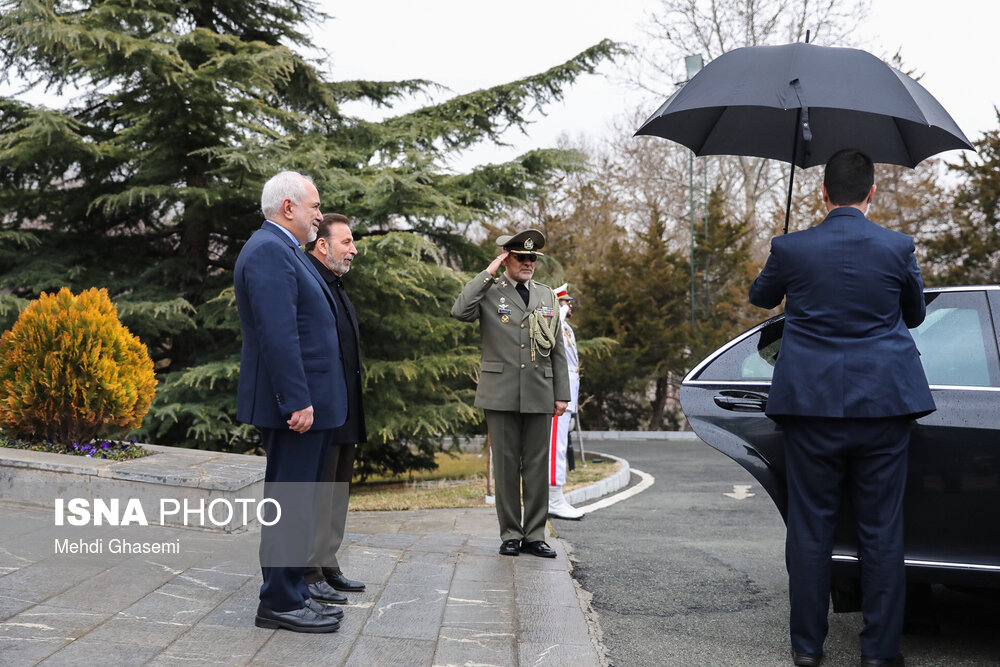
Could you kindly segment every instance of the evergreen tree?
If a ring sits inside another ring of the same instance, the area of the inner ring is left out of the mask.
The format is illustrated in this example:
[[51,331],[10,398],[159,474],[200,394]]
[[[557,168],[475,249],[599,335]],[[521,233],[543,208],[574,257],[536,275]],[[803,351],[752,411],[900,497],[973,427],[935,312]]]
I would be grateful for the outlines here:
[[[1000,128],[983,133],[983,137],[973,143],[977,152],[972,158],[963,153],[960,163],[952,168],[964,177],[956,193],[951,214],[937,230],[935,236],[926,242],[927,265],[925,270],[929,275],[924,282],[939,285],[972,284],[995,284],[1000,282]],[[1000,122],[1000,109],[996,116]]]
[[750,251],[752,236],[748,222],[726,218],[721,189],[716,188],[708,196],[705,233],[695,233],[695,287],[696,312],[695,327],[690,341],[691,359],[696,363],[741,331],[762,318],[763,311],[751,306],[748,300],[748,290],[759,268],[752,260]]
[[364,401],[369,443],[361,450],[356,472],[363,478],[376,472],[400,473],[414,468],[432,468],[441,437],[478,423],[482,412],[472,407],[475,391],[468,374],[479,366],[480,345],[473,329],[449,316],[451,307],[466,278],[444,264],[441,250],[416,234],[398,233],[369,237],[358,242],[359,255],[344,280],[359,316],[360,336],[365,365]]
[[[279,168],[297,169],[314,177],[326,209],[344,213],[356,220],[358,235],[403,230],[425,236],[446,249],[450,262],[482,261],[482,253],[455,233],[458,225],[487,216],[525,196],[574,157],[562,151],[533,151],[514,161],[455,175],[445,167],[445,157],[481,141],[499,141],[505,129],[523,127],[527,110],[559,98],[565,87],[619,50],[607,41],[546,72],[375,123],[345,115],[342,104],[359,100],[386,107],[433,84],[420,80],[394,82],[334,81],[295,51],[310,48],[304,28],[326,19],[309,0],[27,0],[1,0],[2,80],[17,76],[50,92],[81,91],[60,109],[29,105],[15,98],[0,101],[0,317],[9,323],[27,298],[68,285],[74,292],[92,285],[109,289],[124,323],[148,345],[160,377],[160,389],[141,435],[165,444],[244,450],[254,443],[254,432],[234,422],[239,341],[231,288],[231,268],[244,241],[260,225],[259,194],[263,182]],[[381,338],[362,343],[379,355],[397,339],[415,343],[403,330],[422,330],[424,312],[455,280],[442,280],[441,258],[414,239],[405,243],[394,236],[368,242],[376,271],[380,247],[393,274],[415,276],[434,284],[408,285],[415,309],[398,311],[397,330],[375,325],[386,311],[358,309],[362,328]],[[433,428],[448,434],[469,421],[461,405],[442,406],[431,392],[406,394],[407,408],[423,417],[417,433],[396,419],[399,397],[371,395],[372,431],[398,445]],[[392,374],[378,363],[406,357],[417,367],[413,377],[455,377],[464,373],[450,349],[398,345],[397,354],[372,359],[373,387]],[[388,282],[375,282],[371,287],[409,306]],[[376,290],[370,302],[384,303]]]
[[579,300],[580,330],[587,336],[601,336],[619,341],[608,360],[588,365],[581,391],[583,396],[592,396],[596,406],[590,427],[658,430],[678,424],[679,414],[667,408],[672,390],[689,365],[688,337],[690,333],[687,295],[689,264],[683,254],[670,250],[662,219],[652,217],[647,228],[633,242],[615,238],[610,245],[611,255],[617,258],[615,262],[592,265],[584,271]]

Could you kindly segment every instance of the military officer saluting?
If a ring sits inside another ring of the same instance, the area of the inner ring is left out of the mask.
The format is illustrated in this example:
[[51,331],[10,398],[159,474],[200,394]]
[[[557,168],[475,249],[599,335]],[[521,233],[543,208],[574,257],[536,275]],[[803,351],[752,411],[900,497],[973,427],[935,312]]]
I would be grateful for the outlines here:
[[[537,257],[546,240],[540,230],[528,229],[511,236],[503,235],[496,242],[504,250],[486,269],[466,284],[450,312],[456,319],[471,322],[479,318],[482,341],[481,372],[474,405],[484,409],[491,442],[496,490],[496,506],[502,542],[499,554],[513,556],[525,552],[544,557],[555,557],[555,551],[543,541],[548,505],[548,457],[553,417],[564,412],[570,397],[569,380],[557,298],[550,287],[532,280]],[[493,277],[502,265],[506,270],[498,277]],[[522,487],[524,511],[522,523],[521,496]]]

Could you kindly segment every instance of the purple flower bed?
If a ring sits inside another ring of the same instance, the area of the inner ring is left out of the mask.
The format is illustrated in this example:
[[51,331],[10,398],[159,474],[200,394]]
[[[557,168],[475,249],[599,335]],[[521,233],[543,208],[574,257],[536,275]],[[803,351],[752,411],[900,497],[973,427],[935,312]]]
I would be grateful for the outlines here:
[[0,446],[12,448],[65,454],[120,461],[128,460],[143,457],[152,453],[142,447],[133,440],[125,441],[106,439],[97,439],[82,444],[74,442],[67,446],[53,442],[33,443],[14,440],[0,434]]

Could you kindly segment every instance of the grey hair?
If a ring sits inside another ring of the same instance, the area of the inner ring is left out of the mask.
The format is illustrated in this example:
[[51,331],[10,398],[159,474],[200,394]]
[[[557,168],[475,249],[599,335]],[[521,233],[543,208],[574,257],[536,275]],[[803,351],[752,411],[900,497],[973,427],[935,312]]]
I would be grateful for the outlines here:
[[267,219],[280,213],[282,203],[286,198],[296,204],[301,204],[307,195],[304,182],[313,183],[312,179],[305,175],[294,171],[283,171],[276,174],[267,181],[263,187],[261,197],[261,211]]

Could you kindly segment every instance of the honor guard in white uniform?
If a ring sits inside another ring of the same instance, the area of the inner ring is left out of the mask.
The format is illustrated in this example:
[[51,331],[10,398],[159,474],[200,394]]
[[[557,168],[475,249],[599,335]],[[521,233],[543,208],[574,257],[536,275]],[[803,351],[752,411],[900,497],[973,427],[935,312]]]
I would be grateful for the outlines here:
[[552,433],[549,462],[549,517],[570,520],[581,520],[585,513],[569,504],[563,493],[563,488],[566,482],[568,441],[571,422],[578,409],[580,378],[580,366],[575,334],[567,320],[572,316],[573,297],[568,294],[568,285],[565,283],[554,290],[559,301],[562,321],[562,335],[564,339],[571,398],[564,413],[553,417]]

